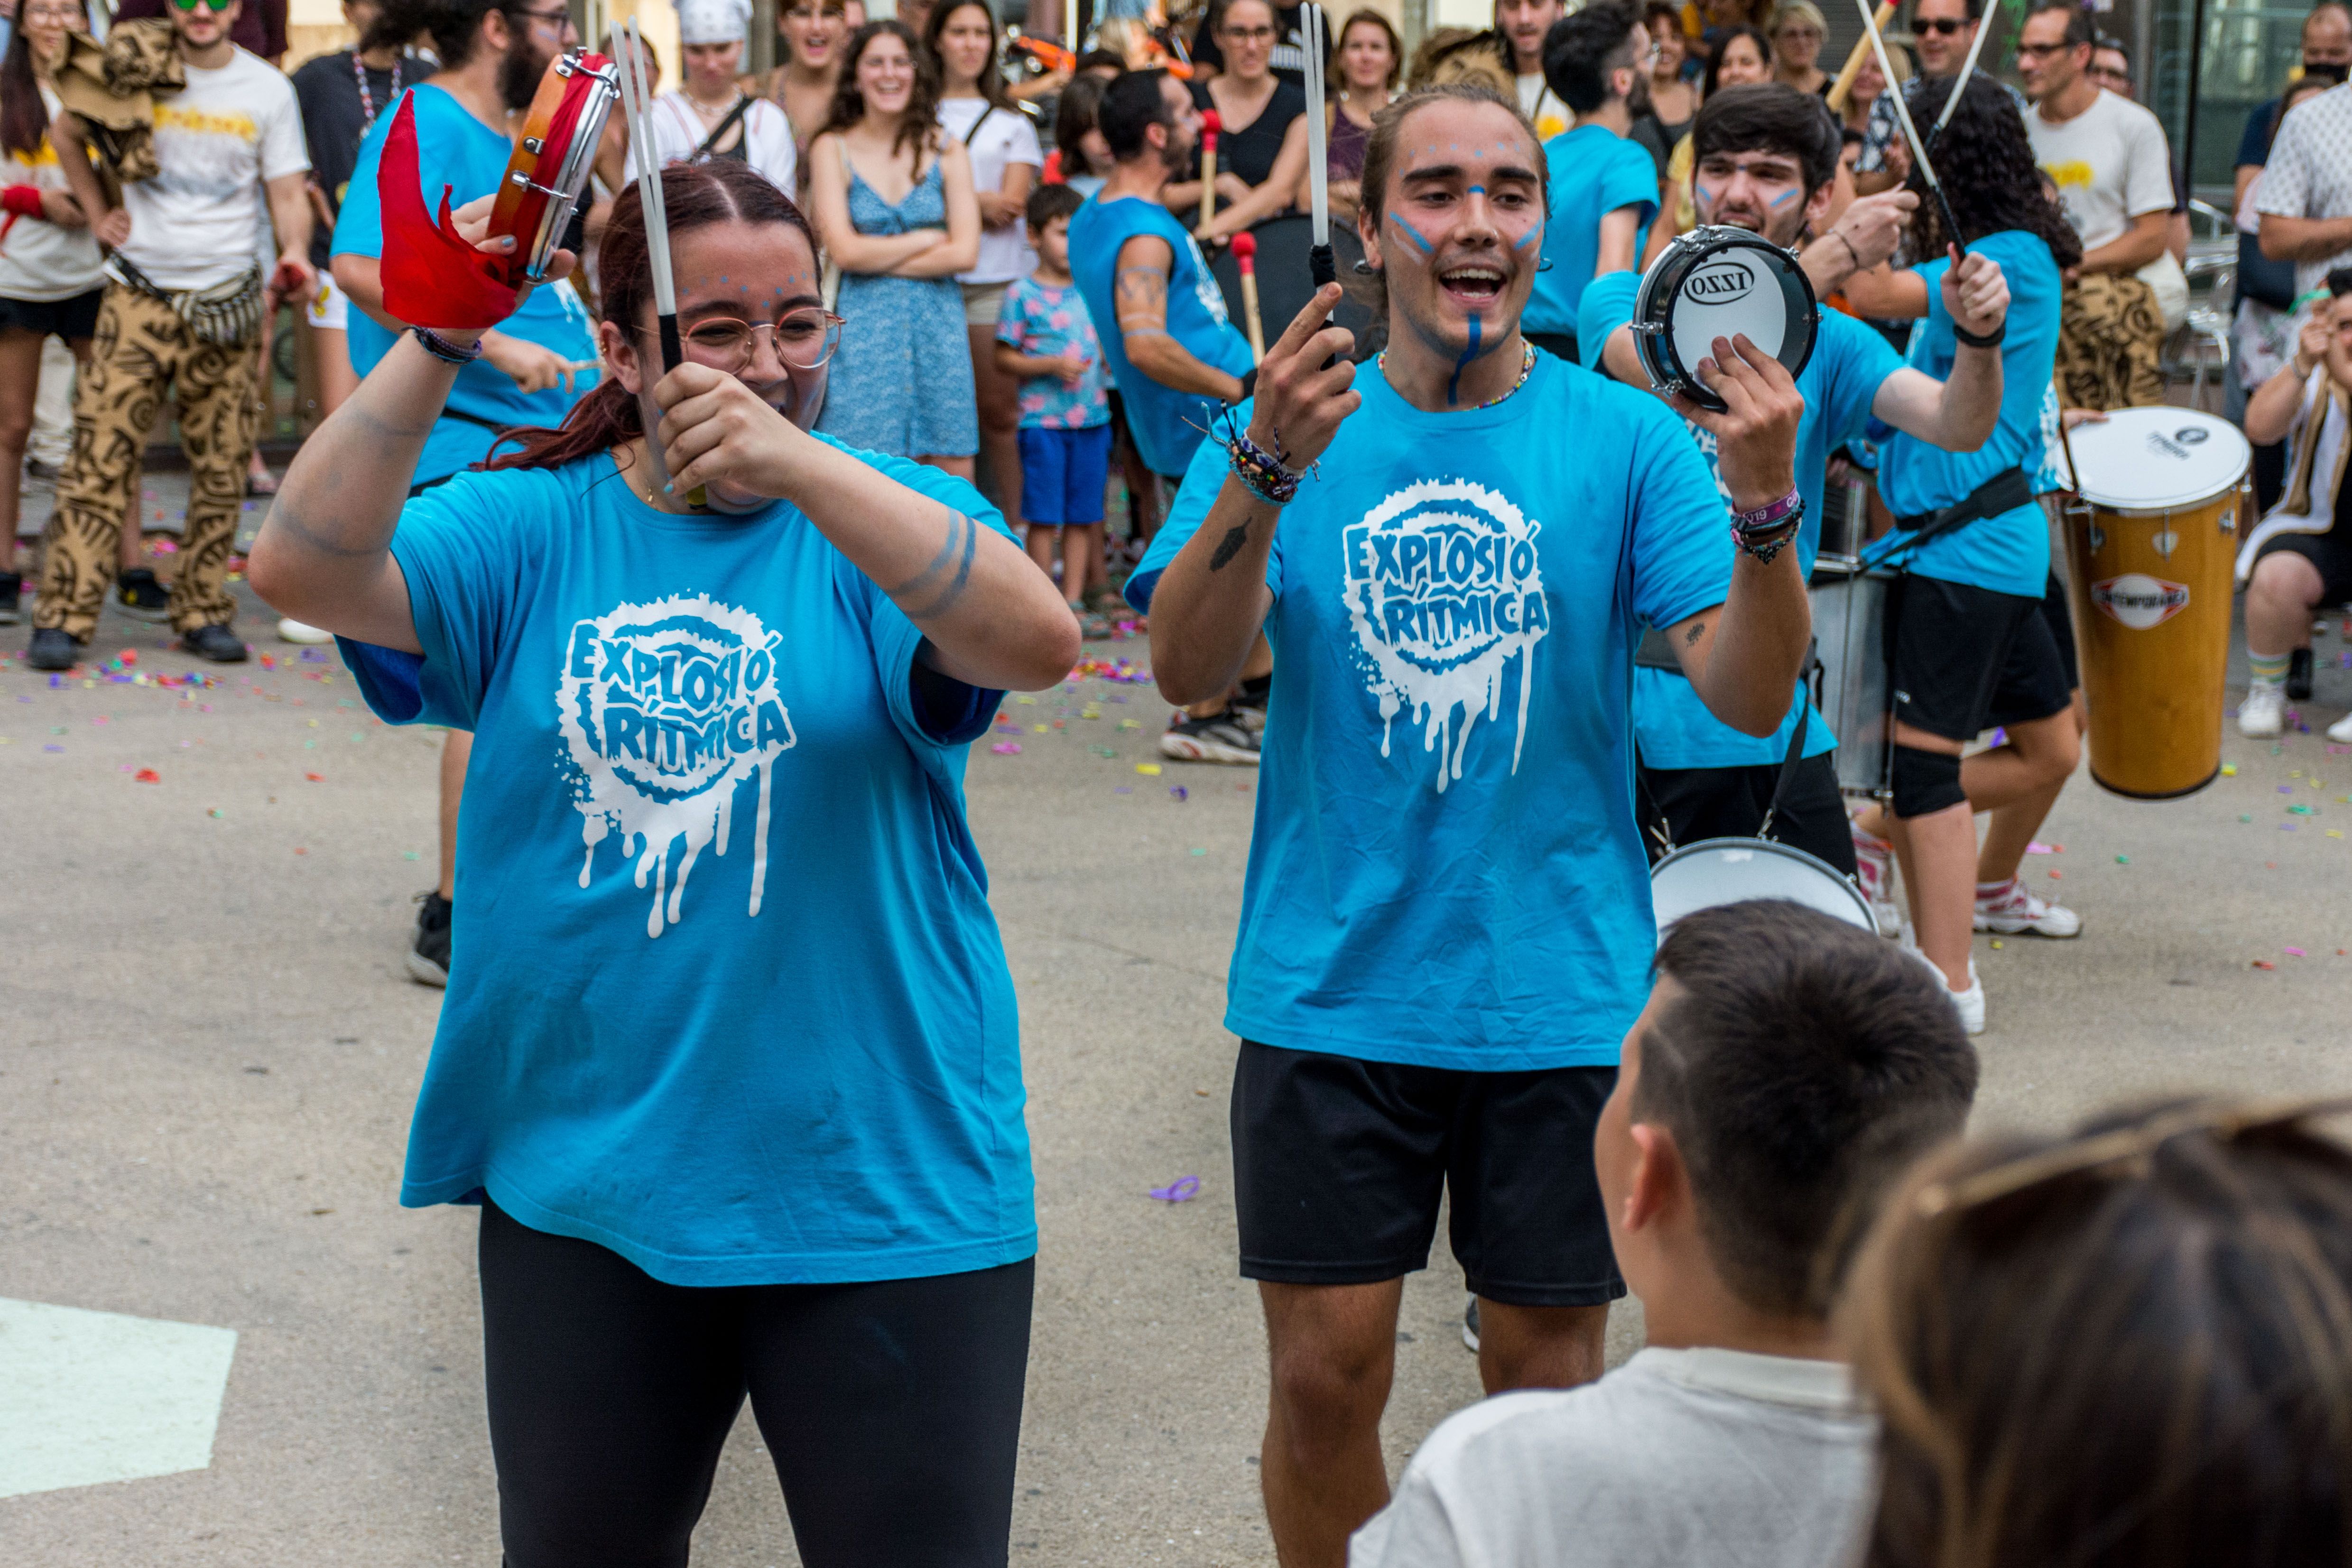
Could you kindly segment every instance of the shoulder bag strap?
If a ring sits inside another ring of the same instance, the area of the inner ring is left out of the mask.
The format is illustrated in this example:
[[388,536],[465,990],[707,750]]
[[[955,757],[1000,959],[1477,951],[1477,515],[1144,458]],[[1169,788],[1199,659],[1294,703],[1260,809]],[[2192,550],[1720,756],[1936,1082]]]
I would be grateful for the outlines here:
[[698,146],[688,161],[698,162],[709,155],[717,144],[724,138],[730,128],[742,121],[755,101],[749,94],[741,96],[734,107]]

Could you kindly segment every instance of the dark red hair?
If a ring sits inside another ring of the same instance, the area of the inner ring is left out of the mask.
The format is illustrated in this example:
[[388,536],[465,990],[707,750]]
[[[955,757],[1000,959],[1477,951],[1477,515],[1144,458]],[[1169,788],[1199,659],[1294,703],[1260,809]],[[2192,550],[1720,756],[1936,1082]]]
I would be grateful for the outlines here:
[[[808,220],[787,195],[745,163],[714,158],[706,162],[672,164],[661,171],[662,190],[670,238],[718,223],[738,221],[756,226],[781,225],[798,231],[821,263],[817,239]],[[484,468],[556,468],[601,453],[644,435],[637,397],[607,367],[597,387],[576,403],[559,429],[521,426],[501,433],[499,444],[514,447],[478,465]],[[597,254],[603,318],[635,338],[651,319],[653,292],[645,221],[634,180],[615,202]]]

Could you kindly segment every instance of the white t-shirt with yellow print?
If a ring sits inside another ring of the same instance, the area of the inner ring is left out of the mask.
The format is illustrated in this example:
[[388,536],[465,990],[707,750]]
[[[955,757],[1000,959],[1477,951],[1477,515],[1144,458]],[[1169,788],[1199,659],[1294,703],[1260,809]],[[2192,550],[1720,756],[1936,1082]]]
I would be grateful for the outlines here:
[[132,229],[122,254],[159,287],[175,290],[210,288],[241,275],[255,263],[255,238],[267,209],[262,182],[309,169],[297,98],[289,79],[258,57],[237,47],[228,64],[215,70],[186,67],[187,87],[156,102],[154,144],[161,170],[157,176],[126,185],[123,201]]
[[[0,238],[0,298],[34,301],[54,301],[70,299],[104,284],[98,243],[88,227],[67,227],[27,216],[7,224],[5,238]],[[68,189],[58,156],[45,133],[37,152],[30,155],[12,151],[0,160],[0,184],[32,186],[47,192]],[[60,107],[55,94],[45,85],[40,89],[46,117],[53,121]]]

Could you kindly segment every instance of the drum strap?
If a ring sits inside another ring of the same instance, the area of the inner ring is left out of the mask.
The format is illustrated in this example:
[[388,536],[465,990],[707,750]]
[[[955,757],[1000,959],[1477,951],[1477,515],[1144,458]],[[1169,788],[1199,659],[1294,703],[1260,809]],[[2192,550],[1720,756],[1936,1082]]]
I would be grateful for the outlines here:
[[[1809,730],[1811,703],[1810,689],[1820,671],[1817,642],[1809,646],[1803,679],[1808,689],[1807,700],[1801,705],[1799,720],[1780,768],[1773,795],[1753,837],[1768,839],[1801,761]],[[1659,858],[1675,851],[1671,824],[1653,795],[1636,740],[1634,750],[1638,802],[1647,829],[1659,845]]]
[[2032,503],[2033,497],[2031,482],[2021,468],[2011,467],[1995,474],[1960,501],[1939,510],[1895,518],[1895,527],[1916,535],[1900,548],[1915,551],[1934,539],[1944,537],[1980,519],[1998,516]]

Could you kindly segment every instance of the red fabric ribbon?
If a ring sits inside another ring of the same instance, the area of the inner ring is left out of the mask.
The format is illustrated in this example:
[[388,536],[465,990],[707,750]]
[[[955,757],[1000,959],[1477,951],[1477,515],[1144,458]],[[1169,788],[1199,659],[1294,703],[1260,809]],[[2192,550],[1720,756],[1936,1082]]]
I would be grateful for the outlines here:
[[19,184],[0,189],[0,211],[14,216],[45,217],[42,192],[37,187]]
[[379,194],[382,226],[381,284],[385,312],[411,325],[485,330],[513,313],[523,258],[493,257],[481,252],[457,234],[450,216],[451,186],[444,184],[436,224],[427,214],[422,194],[419,155],[412,98],[404,96],[379,160]]

